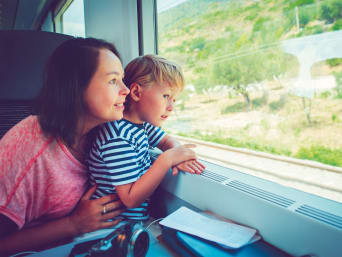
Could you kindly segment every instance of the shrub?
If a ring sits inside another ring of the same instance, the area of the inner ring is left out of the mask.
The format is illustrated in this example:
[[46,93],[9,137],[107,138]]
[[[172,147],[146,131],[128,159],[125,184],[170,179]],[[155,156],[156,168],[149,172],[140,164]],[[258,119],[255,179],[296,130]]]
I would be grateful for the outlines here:
[[318,96],[322,99],[326,99],[330,97],[328,96],[331,96],[331,92],[329,91],[325,91],[323,92]]
[[329,165],[338,166],[342,167],[342,149],[331,149],[323,146],[317,145],[313,145],[315,146],[307,147],[301,147],[296,154],[295,157],[302,159],[305,159],[312,160],[327,164]]
[[240,112],[247,110],[248,107],[247,106],[246,102],[238,102],[238,103],[231,105],[228,106],[221,110],[221,114],[233,113]]
[[252,106],[255,108],[263,106],[267,104],[268,98],[268,92],[266,91],[264,91],[263,95],[261,97],[253,99],[252,102]]
[[334,0],[325,2],[321,5],[320,13],[320,17],[321,19],[326,21],[326,23],[333,23],[333,22],[342,18],[342,2],[339,0]]
[[269,104],[269,107],[271,111],[277,111],[281,109],[286,104],[287,94],[282,94],[279,99],[278,101],[274,101]]
[[330,67],[334,67],[342,64],[342,58],[334,58],[326,60],[326,62]]
[[268,17],[259,17],[255,23],[254,22],[253,28],[253,32],[259,31],[266,25],[264,24],[270,21],[270,18]]
[[315,0],[298,0],[291,2],[289,5],[288,9],[292,9],[296,7],[296,6],[300,6],[309,5],[315,3]]
[[337,98],[342,98],[342,72],[333,72],[334,77],[335,75],[336,83],[336,87],[335,89],[337,93]]
[[332,27],[332,30],[335,31],[342,30],[342,19],[340,19],[336,21]]

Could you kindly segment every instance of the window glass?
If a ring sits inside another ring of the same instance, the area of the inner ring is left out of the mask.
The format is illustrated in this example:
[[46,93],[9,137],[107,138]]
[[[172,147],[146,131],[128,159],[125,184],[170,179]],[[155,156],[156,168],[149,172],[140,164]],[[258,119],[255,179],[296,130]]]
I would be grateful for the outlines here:
[[63,33],[66,34],[78,37],[85,37],[85,30],[84,9],[84,5],[83,0],[73,0],[71,3],[62,15],[62,20],[61,18],[62,23]]
[[[158,0],[158,54],[178,62],[183,68],[186,81],[186,88],[178,100],[173,117],[165,123],[165,127],[170,133],[225,145],[267,153],[282,157],[314,161],[309,164],[322,164],[329,165],[336,178],[342,178],[342,32],[342,0],[188,0],[182,1]],[[319,175],[315,180],[319,182]]]

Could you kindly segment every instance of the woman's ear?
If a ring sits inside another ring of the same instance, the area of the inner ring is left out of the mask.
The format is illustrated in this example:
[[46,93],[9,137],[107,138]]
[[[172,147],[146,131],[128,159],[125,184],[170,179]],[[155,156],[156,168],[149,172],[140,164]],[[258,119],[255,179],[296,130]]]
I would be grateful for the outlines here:
[[130,98],[134,101],[139,101],[141,97],[142,91],[142,87],[137,83],[132,83],[130,87]]

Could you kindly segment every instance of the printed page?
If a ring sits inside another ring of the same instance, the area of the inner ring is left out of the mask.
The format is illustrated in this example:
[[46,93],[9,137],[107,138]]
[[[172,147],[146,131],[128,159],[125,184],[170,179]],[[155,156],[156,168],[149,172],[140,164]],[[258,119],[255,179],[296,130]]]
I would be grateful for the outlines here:
[[181,207],[176,211],[168,216],[159,223],[162,225],[168,227],[190,234],[194,235],[207,240],[221,244],[230,248],[239,248],[249,243],[249,242],[255,234],[257,230],[246,227],[232,223],[223,222],[216,219],[212,219],[202,215],[185,207]]

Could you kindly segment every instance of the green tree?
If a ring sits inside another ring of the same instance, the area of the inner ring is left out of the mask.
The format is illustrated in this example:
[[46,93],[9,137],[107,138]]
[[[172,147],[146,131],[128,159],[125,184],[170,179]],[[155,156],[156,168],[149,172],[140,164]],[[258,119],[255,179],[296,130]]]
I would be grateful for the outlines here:
[[320,17],[321,19],[326,21],[326,23],[332,23],[341,18],[342,18],[342,1],[338,0],[331,0],[333,1],[328,1],[324,2],[321,6],[320,13]]
[[247,86],[254,83],[258,83],[268,79],[272,79],[279,76],[287,71],[286,61],[287,61],[285,54],[277,48],[270,50],[266,50],[261,53],[250,53],[241,57],[234,56],[227,60],[213,64],[211,74],[211,81],[215,84],[227,85],[244,97],[248,107],[251,107],[251,101]]
[[244,97],[249,108],[251,106],[251,100],[247,88],[249,84],[254,83],[262,79],[262,72],[260,69],[260,58],[250,55],[245,57],[233,59],[229,61],[219,62],[214,64],[212,72],[213,78],[213,82],[217,84],[225,84],[232,88]]

